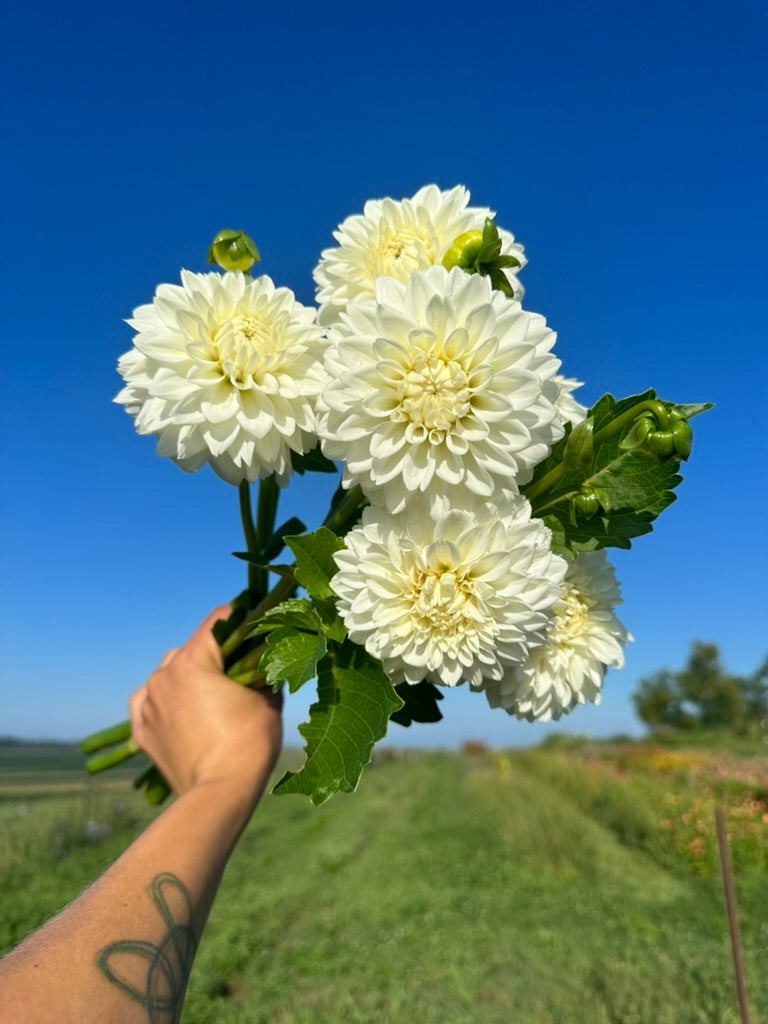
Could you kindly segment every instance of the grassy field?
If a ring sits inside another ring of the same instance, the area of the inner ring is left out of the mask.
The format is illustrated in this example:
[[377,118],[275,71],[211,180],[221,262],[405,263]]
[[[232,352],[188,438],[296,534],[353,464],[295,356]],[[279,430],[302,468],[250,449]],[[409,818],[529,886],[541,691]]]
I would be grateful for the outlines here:
[[[712,821],[715,801],[726,806],[734,858],[753,1021],[768,1020],[768,757],[644,746],[583,744],[525,751],[387,755],[367,770],[357,795],[335,798],[319,810],[294,797],[268,798],[254,817],[230,865],[196,961],[183,1020],[188,1024],[284,1024],[421,1022],[431,1024],[686,1024],[737,1023]],[[0,948],[7,949],[77,893],[114,858],[155,813],[120,782],[47,795],[9,792],[0,799],[0,870],[3,876]]]

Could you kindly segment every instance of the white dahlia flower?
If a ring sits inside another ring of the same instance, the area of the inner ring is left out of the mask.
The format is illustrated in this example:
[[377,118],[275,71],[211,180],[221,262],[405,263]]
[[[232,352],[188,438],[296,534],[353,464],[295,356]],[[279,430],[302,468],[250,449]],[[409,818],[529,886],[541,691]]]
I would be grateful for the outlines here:
[[134,418],[137,432],[158,437],[158,455],[171,457],[183,470],[195,471],[207,462],[220,477],[233,484],[275,474],[283,484],[291,471],[291,450],[301,454],[316,443],[315,401],[324,381],[322,332],[315,322],[315,310],[297,303],[289,288],[276,288],[268,276],[251,279],[240,272],[199,274],[181,271],[181,285],[159,285],[152,303],[138,307],[128,322],[137,332],[133,348],[119,359],[118,370],[126,384],[115,400]]
[[[471,194],[461,185],[444,192],[433,184],[422,187],[412,198],[398,201],[389,198],[367,201],[362,214],[348,217],[334,234],[338,246],[324,250],[314,271],[320,324],[333,324],[350,302],[373,297],[375,280],[385,275],[405,283],[413,272],[439,263],[458,236],[470,230],[482,230],[486,218],[495,216],[491,209],[467,206]],[[499,229],[503,254],[514,256],[522,267],[526,262],[523,249],[509,232]],[[522,298],[523,290],[515,275],[520,268],[509,268],[505,270],[517,300]]]
[[531,649],[525,662],[504,674],[503,678],[483,685],[491,707],[502,707],[519,718],[542,722],[559,719],[577,704],[600,703],[602,683],[607,667],[622,668],[624,661],[623,648],[632,637],[614,614],[613,607],[622,602],[614,571],[603,551],[581,553],[569,566],[543,643]]
[[319,400],[318,431],[327,457],[345,462],[345,486],[359,483],[371,502],[398,512],[419,492],[447,495],[458,488],[488,499],[501,485],[516,489],[518,480],[526,480],[564,430],[555,402],[560,391],[553,380],[560,363],[550,352],[556,338],[542,316],[525,311],[520,304],[493,290],[486,277],[466,275],[462,270],[434,267],[413,274],[405,284],[386,277],[376,281],[376,300],[350,304],[338,325],[330,330],[326,361],[328,383]]
[[587,408],[574,399],[571,393],[575,390],[583,386],[584,383],[573,378],[567,378],[558,374],[554,379],[559,391],[555,403],[563,420],[570,422],[575,426],[582,422],[586,418]]
[[483,680],[499,679],[509,667],[524,660],[530,642],[540,641],[548,620],[548,609],[558,593],[566,567],[565,561],[550,551],[550,533],[540,521],[530,518],[530,505],[517,495],[503,513],[480,501],[469,511],[446,510],[431,515],[422,503],[395,517],[372,505],[365,509],[362,520],[345,538],[346,548],[334,555],[339,570],[330,582],[338,598],[338,607],[351,639],[380,660],[393,683],[429,681],[451,687],[467,680],[479,687]]

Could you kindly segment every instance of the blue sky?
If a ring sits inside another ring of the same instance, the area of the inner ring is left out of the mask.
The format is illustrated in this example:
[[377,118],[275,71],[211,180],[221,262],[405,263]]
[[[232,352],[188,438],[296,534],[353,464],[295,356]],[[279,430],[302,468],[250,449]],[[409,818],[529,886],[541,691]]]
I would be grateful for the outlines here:
[[[125,700],[167,648],[180,642],[208,609],[242,588],[242,567],[227,554],[241,547],[236,494],[206,469],[194,477],[159,459],[112,400],[119,386],[114,363],[132,339],[123,319],[184,267],[202,271],[210,238],[221,227],[242,227],[256,238],[264,257],[262,270],[312,302],[311,270],[335,226],[369,197],[410,195],[426,182],[466,185],[527,248],[526,306],[544,314],[556,332],[565,372],[586,381],[582,402],[654,388],[667,400],[716,402],[717,408],[695,422],[694,452],[676,502],[649,535],[613,558],[624,589],[623,621],[635,636],[623,672],[609,674],[602,708],[580,709],[558,727],[597,734],[637,730],[628,697],[640,677],[661,666],[680,667],[694,638],[717,642],[733,672],[752,671],[768,650],[765,547],[766,213],[766,52],[768,17],[760,2],[639,4],[522,2],[504,7],[450,4],[237,5],[224,8],[194,3],[62,6],[39,0],[4,15],[1,99],[8,158],[0,170],[5,211],[2,398],[4,494],[0,734],[75,738],[125,716]],[[397,742],[450,744],[469,736],[512,745],[535,741],[546,732],[487,709],[481,697],[450,691],[442,726],[391,730]],[[315,507],[321,519],[323,495],[297,487],[285,495],[285,515]],[[286,709],[289,742],[307,706],[299,694]]]

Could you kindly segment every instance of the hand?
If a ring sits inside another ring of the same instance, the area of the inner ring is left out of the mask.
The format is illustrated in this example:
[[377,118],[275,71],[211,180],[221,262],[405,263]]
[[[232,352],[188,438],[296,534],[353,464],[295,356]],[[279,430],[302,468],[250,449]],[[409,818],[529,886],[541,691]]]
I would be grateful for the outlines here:
[[185,645],[166,654],[160,666],[129,699],[133,738],[158,767],[176,793],[181,794],[204,782],[229,782],[255,805],[273,768],[282,745],[281,696],[269,690],[253,691],[231,681],[223,674],[221,652],[211,631],[215,621],[230,616],[230,606],[221,606],[208,616]]

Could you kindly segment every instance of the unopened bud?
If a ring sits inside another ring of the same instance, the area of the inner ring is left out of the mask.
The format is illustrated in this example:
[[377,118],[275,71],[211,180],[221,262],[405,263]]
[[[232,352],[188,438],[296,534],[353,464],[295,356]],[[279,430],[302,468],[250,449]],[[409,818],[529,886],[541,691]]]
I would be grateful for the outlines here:
[[675,444],[673,432],[669,430],[653,431],[645,438],[644,446],[649,452],[661,458],[667,458],[671,456],[675,453]]
[[495,224],[492,218],[486,218],[483,229],[464,232],[458,236],[443,257],[442,264],[447,269],[457,266],[469,274],[478,274],[489,277],[493,289],[500,291],[509,298],[514,298],[514,290],[505,272],[506,268],[518,268],[522,265],[517,258],[509,254],[501,254],[502,242]]
[[569,514],[571,525],[576,528],[579,521],[589,520],[595,517],[603,507],[597,492],[593,487],[584,484],[577,493],[571,496],[569,503]]
[[690,454],[692,445],[692,430],[686,419],[678,419],[673,423],[672,430],[675,452],[682,460],[687,460]]
[[210,247],[207,259],[208,263],[215,264],[227,271],[237,271],[248,272],[254,264],[260,261],[260,255],[254,241],[244,232],[229,230],[222,230],[215,237]]
[[590,417],[573,427],[566,443],[562,461],[566,468],[573,471],[585,471],[591,467],[594,453],[594,420]]
[[474,270],[474,263],[483,245],[483,233],[478,230],[472,230],[463,233],[457,237],[442,259],[442,264],[447,270],[457,266],[466,270]]
[[573,502],[576,509],[582,518],[588,520],[593,518],[600,510],[600,502],[595,492],[591,488],[582,490],[573,497]]

